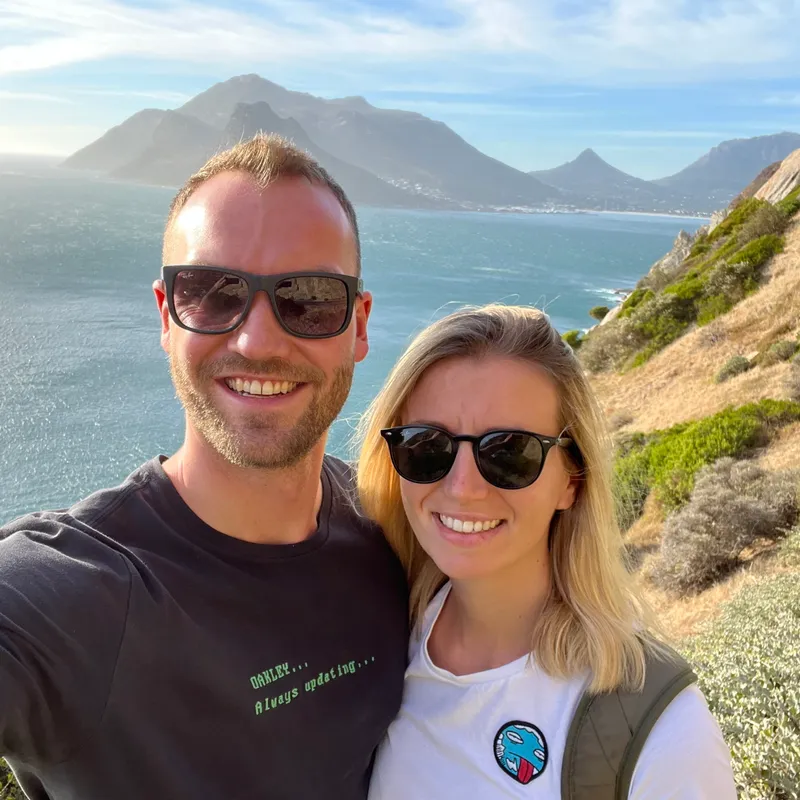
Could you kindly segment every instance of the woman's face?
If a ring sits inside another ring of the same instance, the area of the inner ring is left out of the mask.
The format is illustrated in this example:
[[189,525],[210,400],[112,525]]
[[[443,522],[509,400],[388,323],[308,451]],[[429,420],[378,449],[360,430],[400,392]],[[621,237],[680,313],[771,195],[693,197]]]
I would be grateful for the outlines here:
[[[548,562],[547,538],[554,511],[572,506],[575,488],[566,470],[566,458],[559,447],[549,450],[540,477],[527,488],[512,490],[497,489],[482,477],[475,462],[471,442],[461,442],[451,471],[441,480],[432,484],[417,484],[401,479],[401,491],[405,511],[420,544],[444,574],[455,580],[481,577],[530,564],[531,568]],[[553,437],[559,436],[559,400],[555,386],[543,369],[515,358],[487,357],[482,359],[456,358],[437,363],[426,372],[410,396],[402,420],[402,424],[433,424],[455,434],[479,435],[492,430],[505,429],[523,430]],[[475,522],[498,522],[496,527],[476,533],[459,532],[454,528],[473,528]]]

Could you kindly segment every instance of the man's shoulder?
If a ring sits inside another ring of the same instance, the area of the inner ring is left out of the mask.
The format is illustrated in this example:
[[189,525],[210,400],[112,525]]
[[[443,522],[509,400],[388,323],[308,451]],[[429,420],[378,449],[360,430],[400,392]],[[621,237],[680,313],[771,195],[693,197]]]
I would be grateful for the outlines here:
[[88,589],[93,581],[125,591],[130,581],[130,568],[125,548],[116,541],[113,532],[117,515],[125,515],[127,502],[131,500],[146,479],[146,470],[142,467],[117,486],[99,490],[80,500],[68,509],[37,511],[17,518],[0,527],[0,589],[24,588],[24,593],[42,594],[42,600],[51,593],[47,586],[60,591],[81,593],[81,587]]

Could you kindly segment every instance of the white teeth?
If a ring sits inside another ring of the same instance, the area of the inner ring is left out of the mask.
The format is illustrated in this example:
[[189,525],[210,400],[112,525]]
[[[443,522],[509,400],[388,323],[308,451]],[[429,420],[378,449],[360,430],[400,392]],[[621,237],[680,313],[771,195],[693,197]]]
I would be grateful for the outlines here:
[[231,389],[241,394],[244,393],[257,396],[271,396],[281,394],[287,394],[295,389],[298,384],[286,381],[280,382],[278,381],[274,382],[267,380],[262,382],[258,380],[245,380],[238,378],[231,378],[225,380],[227,386]]
[[443,525],[448,528],[457,532],[466,534],[492,530],[504,521],[499,519],[482,521],[462,520],[438,514],[439,518]]

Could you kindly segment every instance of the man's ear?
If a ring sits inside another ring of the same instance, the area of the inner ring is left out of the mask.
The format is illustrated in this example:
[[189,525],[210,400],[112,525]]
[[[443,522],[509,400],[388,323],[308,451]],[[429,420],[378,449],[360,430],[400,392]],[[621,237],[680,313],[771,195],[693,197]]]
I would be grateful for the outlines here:
[[355,361],[359,362],[366,358],[369,350],[369,346],[367,326],[372,307],[372,296],[370,292],[362,292],[355,300],[354,316],[356,324]]
[[161,319],[161,345],[165,352],[169,353],[170,335],[170,324],[169,310],[166,295],[166,288],[162,279],[158,279],[154,281],[152,286]]

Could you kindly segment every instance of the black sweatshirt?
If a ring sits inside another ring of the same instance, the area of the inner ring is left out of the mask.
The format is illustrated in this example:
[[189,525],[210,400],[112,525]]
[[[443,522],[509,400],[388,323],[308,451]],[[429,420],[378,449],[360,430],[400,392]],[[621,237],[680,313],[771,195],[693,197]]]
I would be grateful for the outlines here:
[[[309,539],[294,545],[257,545],[226,536],[205,525],[183,502],[156,458],[136,471],[119,487],[97,492],[68,511],[31,514],[0,529],[0,755],[5,755],[32,800],[122,800],[322,798],[365,798],[373,752],[400,705],[407,644],[407,587],[402,571],[377,528],[357,514],[349,469],[342,462],[325,457],[319,528]],[[264,508],[265,526],[280,525]]]

